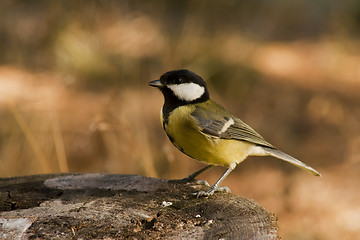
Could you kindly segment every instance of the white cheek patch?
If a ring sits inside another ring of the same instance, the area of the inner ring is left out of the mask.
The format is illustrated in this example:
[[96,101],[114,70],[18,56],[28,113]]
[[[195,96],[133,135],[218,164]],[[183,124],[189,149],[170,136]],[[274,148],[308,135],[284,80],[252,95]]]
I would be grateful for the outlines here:
[[183,84],[175,85],[168,85],[169,89],[171,89],[176,96],[180,99],[186,101],[191,101],[195,100],[199,98],[204,94],[205,90],[205,88],[197,84],[193,83],[181,83]]

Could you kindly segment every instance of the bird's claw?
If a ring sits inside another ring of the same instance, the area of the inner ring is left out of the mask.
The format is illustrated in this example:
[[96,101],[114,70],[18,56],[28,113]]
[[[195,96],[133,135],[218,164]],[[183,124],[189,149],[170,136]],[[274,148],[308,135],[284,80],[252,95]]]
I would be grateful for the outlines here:
[[224,187],[220,187],[216,189],[216,191],[221,192],[231,193],[231,190],[226,186],[222,186]]
[[176,183],[181,184],[192,183],[196,184],[203,185],[210,187],[210,186],[207,181],[203,180],[195,179],[183,178],[185,179],[178,179],[168,180],[169,183]]
[[190,182],[200,185],[203,185],[209,187],[210,187],[209,183],[205,180],[198,179],[194,179],[194,180]]
[[192,194],[198,198],[201,197],[208,197],[212,195],[216,192],[225,192],[229,193],[231,192],[229,188],[225,186],[224,187],[220,187],[216,188],[211,187],[208,191],[200,191]]

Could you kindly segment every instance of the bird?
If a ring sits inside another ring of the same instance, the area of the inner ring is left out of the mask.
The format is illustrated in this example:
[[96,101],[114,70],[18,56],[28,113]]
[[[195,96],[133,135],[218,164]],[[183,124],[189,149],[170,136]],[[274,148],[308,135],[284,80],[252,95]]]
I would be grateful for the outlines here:
[[212,195],[217,191],[231,191],[226,187],[219,187],[220,183],[234,170],[237,165],[243,161],[249,156],[272,156],[290,163],[298,167],[307,171],[316,176],[322,176],[319,172],[301,161],[279,150],[267,141],[259,134],[248,125],[232,114],[222,106],[216,103],[210,96],[206,82],[200,76],[189,70],[185,69],[181,69],[166,72],[162,75],[159,80],[155,80],[148,83],[150,86],[158,88],[162,93],[165,100],[160,112],[160,118],[163,128],[172,144],[182,152],[192,158],[207,164],[208,165],[184,178],[172,181],[186,183],[198,180],[194,179],[200,174],[214,166],[224,166],[226,170],[216,183],[206,191],[200,191],[193,194],[199,197],[207,197]]

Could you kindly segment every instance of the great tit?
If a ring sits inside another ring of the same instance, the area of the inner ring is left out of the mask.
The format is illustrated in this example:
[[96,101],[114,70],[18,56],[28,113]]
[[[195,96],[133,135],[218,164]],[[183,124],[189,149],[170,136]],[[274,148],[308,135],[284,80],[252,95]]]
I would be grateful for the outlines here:
[[229,191],[227,187],[219,187],[219,185],[239,163],[243,161],[250,155],[263,156],[269,155],[288,162],[309,172],[316,176],[321,176],[319,172],[302,162],[287,154],[282,152],[269,143],[260,135],[249,126],[211,99],[209,93],[206,83],[200,76],[188,70],[182,69],[167,72],[161,76],[159,80],[149,82],[149,85],[160,89],[164,97],[164,104],[161,110],[161,123],[169,139],[180,151],[193,158],[209,165],[179,181],[184,183],[194,181],[196,176],[207,170],[213,166],[223,166],[227,168],[226,171],[215,184],[206,191],[201,191],[195,194],[198,196],[210,196],[216,191],[224,190]]

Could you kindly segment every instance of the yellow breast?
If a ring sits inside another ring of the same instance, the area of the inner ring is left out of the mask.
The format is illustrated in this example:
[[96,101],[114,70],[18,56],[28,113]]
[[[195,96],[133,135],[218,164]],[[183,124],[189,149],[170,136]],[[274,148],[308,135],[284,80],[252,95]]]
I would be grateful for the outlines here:
[[251,150],[252,144],[243,141],[223,139],[218,138],[202,133],[196,123],[196,120],[189,114],[194,110],[194,106],[188,105],[176,108],[170,115],[167,122],[164,126],[166,132],[173,144],[183,152],[193,158],[211,165],[219,165],[228,167],[233,163],[239,163],[245,159],[249,154]]

